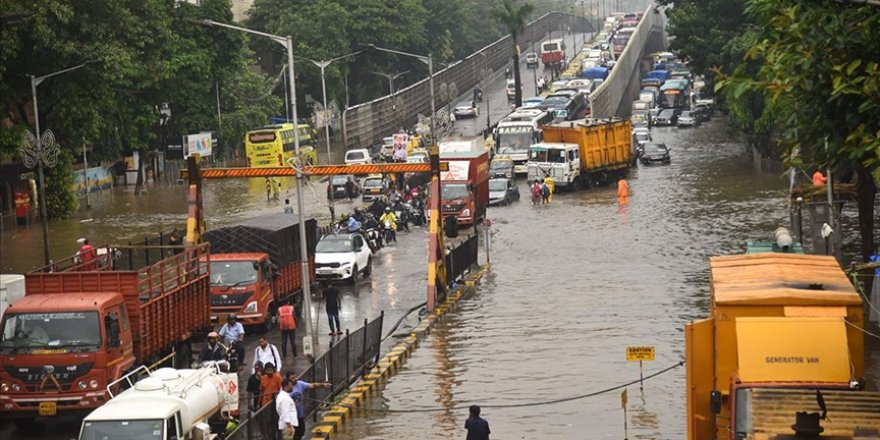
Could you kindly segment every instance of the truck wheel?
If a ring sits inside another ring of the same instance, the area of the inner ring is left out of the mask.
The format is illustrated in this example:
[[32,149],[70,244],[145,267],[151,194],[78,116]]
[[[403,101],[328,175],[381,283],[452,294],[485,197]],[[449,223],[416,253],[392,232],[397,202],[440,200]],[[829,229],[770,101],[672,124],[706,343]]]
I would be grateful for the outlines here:
[[578,191],[581,189],[582,183],[580,177],[576,177],[572,183],[571,188],[572,191]]
[[351,276],[349,280],[349,283],[353,285],[357,283],[359,272],[357,265],[355,265]]
[[372,272],[372,262],[371,257],[368,257],[368,261],[366,267],[363,272],[363,276],[367,277],[371,276]]
[[187,342],[183,342],[178,345],[174,359],[174,368],[182,369],[186,369],[191,367],[193,361],[192,354],[192,350],[190,344]]

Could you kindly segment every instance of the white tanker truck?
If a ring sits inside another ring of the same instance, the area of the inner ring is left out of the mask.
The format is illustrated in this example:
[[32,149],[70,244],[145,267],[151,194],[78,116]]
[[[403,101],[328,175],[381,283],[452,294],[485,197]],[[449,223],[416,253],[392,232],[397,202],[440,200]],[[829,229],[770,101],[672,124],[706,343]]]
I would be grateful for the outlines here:
[[[140,367],[107,387],[112,399],[85,417],[80,430],[79,440],[184,440],[210,440],[218,437],[211,433],[211,421],[220,422],[214,425],[225,425],[223,414],[236,414],[238,410],[238,379],[236,373],[223,373],[218,365],[212,363],[199,369],[184,369],[162,368],[151,373],[146,367]],[[113,395],[120,385],[128,385],[126,391]]]

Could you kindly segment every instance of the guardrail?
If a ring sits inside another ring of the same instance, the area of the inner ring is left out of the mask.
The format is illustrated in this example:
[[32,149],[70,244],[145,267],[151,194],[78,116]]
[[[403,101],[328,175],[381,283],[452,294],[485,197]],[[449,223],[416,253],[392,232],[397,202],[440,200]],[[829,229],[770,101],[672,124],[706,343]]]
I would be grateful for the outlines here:
[[638,85],[633,88],[633,81],[640,82],[640,60],[647,49],[653,48],[660,49],[665,47],[663,13],[652,3],[647,9],[622,53],[618,58],[607,79],[590,95],[591,109],[592,116],[598,118],[618,117],[629,118],[631,110],[631,102],[639,89]]
[[[370,146],[380,142],[384,136],[388,136],[402,127],[411,127],[418,122],[418,115],[430,116],[430,94],[428,77],[391,95],[346,109],[343,113],[343,141],[346,148],[361,148]],[[450,65],[434,74],[436,109],[439,111],[498,70],[510,64],[513,52],[510,36],[502,38],[465,58]],[[541,42],[551,30],[559,30],[560,26],[570,28],[572,32],[588,32],[593,30],[592,26],[586,18],[553,11],[529,23],[519,40],[521,48],[529,47],[533,42]]]
[[[364,319],[364,326],[351,333],[346,332],[346,336],[334,344],[305,371],[298,375],[299,380],[310,382],[330,382],[333,386],[328,389],[311,389],[305,397],[305,419],[317,420],[317,413],[321,405],[328,404],[355,382],[379,359],[382,336],[382,329],[384,318],[384,311],[379,317],[370,322]],[[239,426],[226,436],[225,440],[281,440],[281,435],[277,427],[278,417],[273,399],[252,414],[248,414]],[[253,396],[247,396],[242,402],[248,402]]]

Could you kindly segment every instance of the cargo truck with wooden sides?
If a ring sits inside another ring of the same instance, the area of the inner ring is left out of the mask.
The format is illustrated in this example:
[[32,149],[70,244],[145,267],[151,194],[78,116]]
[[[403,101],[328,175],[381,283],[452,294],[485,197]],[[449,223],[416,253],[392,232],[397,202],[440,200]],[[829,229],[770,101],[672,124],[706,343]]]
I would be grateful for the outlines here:
[[864,328],[863,301],[833,257],[787,253],[755,253],[710,258],[710,317],[685,325],[687,406],[687,431],[689,440],[857,439],[880,437],[880,393],[865,391]]
[[632,130],[630,121],[621,119],[583,119],[552,124],[543,127],[544,141],[530,146],[528,169],[528,181],[542,180],[549,176],[554,180],[555,188],[573,190],[611,183],[628,174],[632,156]]
[[[9,306],[2,320],[2,341],[0,345],[0,417],[32,424],[36,417],[87,413],[109,400],[107,386],[141,365],[165,363],[187,367],[192,363],[191,342],[210,331],[209,246],[203,245],[176,249],[177,253],[161,248],[109,248],[94,260],[77,264],[74,257],[25,275],[26,296]],[[166,252],[171,255],[163,258],[158,254]]]
[[[210,243],[212,251],[210,262],[211,312],[212,321],[223,322],[229,313],[235,313],[242,324],[261,327],[265,332],[277,321],[277,309],[284,302],[292,299],[297,311],[301,310],[303,281],[300,253],[299,225],[294,215],[281,213],[250,218],[237,225],[210,230],[205,233],[205,241]],[[315,283],[315,267],[314,256],[317,239],[317,222],[313,219],[307,219],[306,226],[309,283]]]

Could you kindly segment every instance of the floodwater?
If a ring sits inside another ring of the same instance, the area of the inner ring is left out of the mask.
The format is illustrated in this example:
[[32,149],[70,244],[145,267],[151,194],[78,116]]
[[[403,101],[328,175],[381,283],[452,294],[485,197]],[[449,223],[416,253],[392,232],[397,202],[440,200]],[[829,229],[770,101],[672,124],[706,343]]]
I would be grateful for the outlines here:
[[[743,252],[746,240],[766,240],[778,226],[787,224],[786,182],[778,176],[755,173],[743,145],[718,116],[711,122],[697,129],[655,128],[655,139],[671,147],[672,165],[637,168],[629,177],[631,196],[626,205],[619,204],[614,187],[557,195],[549,206],[533,206],[527,196],[512,206],[489,210],[493,232],[492,268],[474,294],[462,302],[415,351],[403,370],[391,379],[369,417],[356,419],[344,439],[465,438],[464,424],[470,404],[481,404],[494,439],[521,439],[622,438],[624,421],[619,390],[557,403],[549,402],[604,390],[639,378],[639,364],[626,362],[625,348],[634,345],[654,345],[657,359],[644,365],[645,376],[684,360],[683,325],[708,314],[708,256]],[[679,439],[685,437],[685,369],[681,366],[645,383],[643,393],[637,384],[629,386],[628,425],[630,439]],[[868,341],[869,382],[874,389],[880,376],[880,345]],[[526,183],[520,180],[520,192],[527,194]]]

